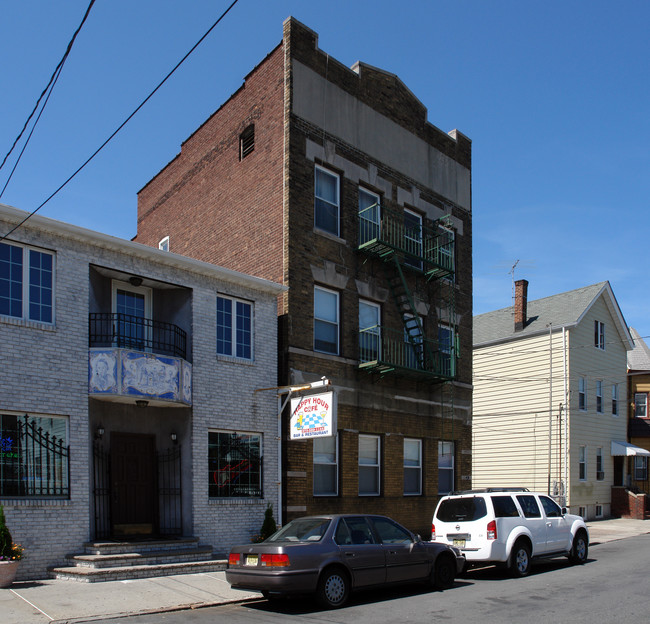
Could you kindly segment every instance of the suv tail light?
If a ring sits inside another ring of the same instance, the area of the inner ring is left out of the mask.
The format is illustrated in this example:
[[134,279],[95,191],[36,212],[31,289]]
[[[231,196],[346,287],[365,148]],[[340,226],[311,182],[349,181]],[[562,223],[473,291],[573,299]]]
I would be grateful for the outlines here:
[[435,541],[436,539],[436,535],[435,524],[432,523],[431,528],[431,541]]
[[493,520],[488,523],[487,528],[487,539],[490,540],[496,540],[497,538],[497,529],[496,522],[497,521]]

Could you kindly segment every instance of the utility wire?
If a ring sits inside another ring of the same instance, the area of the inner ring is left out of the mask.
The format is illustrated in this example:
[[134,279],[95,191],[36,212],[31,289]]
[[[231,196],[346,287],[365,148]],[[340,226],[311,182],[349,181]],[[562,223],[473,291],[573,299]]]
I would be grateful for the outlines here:
[[35,209],[20,222],[4,235],[0,237],[0,241],[8,237],[44,206],[54,197],[100,153],[103,149],[141,109],[166,82],[206,38],[238,2],[240,0],[234,0],[228,7],[210,27],[205,33],[162,80],[136,108],[117,128],[84,163],[80,166],[51,194]]
[[40,95],[34,107],[26,121],[22,129],[0,165],[0,171],[25,132],[32,118],[38,109],[43,97],[47,96],[29,135],[11,172],[0,194],[0,198],[3,195],[24,152],[38,122],[42,114],[59,77],[62,69],[69,55],[77,36],[86,21],[96,0],[91,0],[89,4],[82,20],[70,41],[62,58],[55,69],[47,85]]

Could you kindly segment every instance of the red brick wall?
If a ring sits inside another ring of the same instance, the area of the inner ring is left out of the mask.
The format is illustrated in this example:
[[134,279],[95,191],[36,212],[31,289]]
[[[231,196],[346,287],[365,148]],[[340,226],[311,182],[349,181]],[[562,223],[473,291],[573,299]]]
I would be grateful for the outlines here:
[[[280,45],[264,59],[247,77],[244,85],[183,143],[181,153],[138,193],[138,242],[155,247],[164,236],[170,235],[170,251],[192,257],[278,282],[282,282],[283,120],[283,51]],[[239,135],[251,123],[255,123],[255,147],[252,153],[239,161]]]

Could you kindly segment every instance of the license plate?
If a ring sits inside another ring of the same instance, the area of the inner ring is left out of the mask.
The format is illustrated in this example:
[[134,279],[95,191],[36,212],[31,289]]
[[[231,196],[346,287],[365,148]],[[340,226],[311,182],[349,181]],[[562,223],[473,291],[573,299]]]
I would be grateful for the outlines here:
[[464,539],[454,539],[453,542],[453,546],[460,548],[464,548],[466,544],[466,540]]
[[257,566],[258,564],[258,555],[247,555],[245,561],[245,565],[248,566]]

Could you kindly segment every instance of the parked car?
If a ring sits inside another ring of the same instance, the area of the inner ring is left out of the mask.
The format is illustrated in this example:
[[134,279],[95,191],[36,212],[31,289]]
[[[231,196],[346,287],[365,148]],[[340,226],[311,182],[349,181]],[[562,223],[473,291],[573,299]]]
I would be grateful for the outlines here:
[[457,547],[466,557],[468,566],[497,563],[507,565],[515,576],[526,576],[530,571],[531,560],[562,556],[567,556],[572,563],[581,564],[587,560],[589,539],[588,529],[582,517],[570,514],[546,494],[530,492],[524,488],[489,489],[460,492],[441,498],[433,516],[431,538],[434,542]]
[[352,590],[395,583],[426,582],[439,589],[451,588],[456,576],[464,567],[465,559],[457,548],[424,541],[390,518],[374,515],[323,515],[294,519],[262,543],[235,546],[230,551],[226,578],[233,588],[260,591],[268,599],[284,595],[315,593],[323,607],[334,608],[343,606]]

